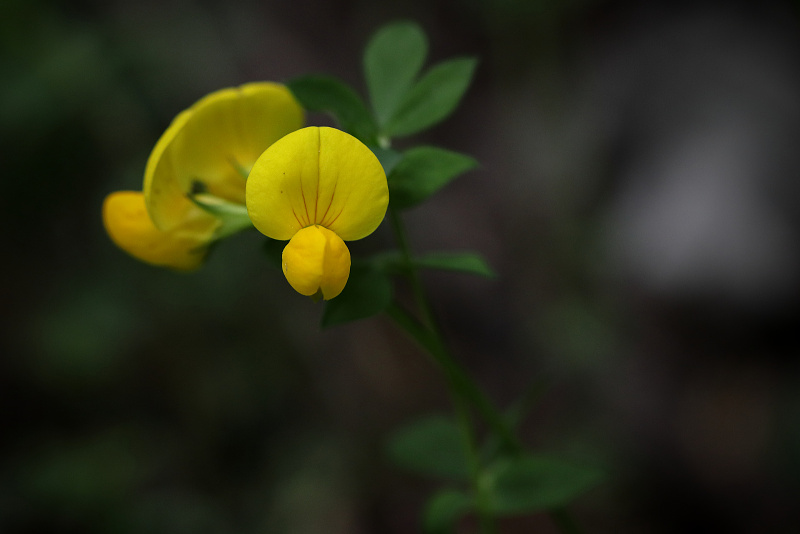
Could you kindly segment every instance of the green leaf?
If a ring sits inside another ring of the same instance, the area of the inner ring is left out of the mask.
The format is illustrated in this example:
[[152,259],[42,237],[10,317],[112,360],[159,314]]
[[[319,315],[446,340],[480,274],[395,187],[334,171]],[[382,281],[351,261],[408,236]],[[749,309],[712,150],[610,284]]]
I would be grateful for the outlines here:
[[473,499],[464,493],[453,489],[445,489],[438,492],[429,499],[425,507],[423,518],[423,533],[428,534],[450,534],[455,532],[458,520],[473,509]]
[[385,310],[391,302],[393,290],[391,281],[386,274],[364,265],[353,265],[345,288],[338,296],[326,302],[320,325],[324,328],[373,316]]
[[396,166],[403,158],[403,154],[395,150],[387,148],[375,147],[369,147],[376,156],[381,164],[387,176],[393,171]]
[[598,470],[582,467],[553,458],[540,455],[527,455],[518,458],[498,460],[486,473],[482,481],[490,497],[492,511],[499,515],[510,515],[531,513],[564,506],[586,491],[600,483],[603,474]]
[[379,125],[384,125],[391,118],[422,68],[427,54],[427,38],[418,24],[411,22],[397,22],[383,27],[372,38],[365,49],[364,60],[365,76],[373,108],[376,114]]
[[383,134],[390,137],[401,137],[417,133],[441,121],[453,112],[470,84],[477,62],[475,58],[461,58],[440,63],[429,70],[407,93],[394,115],[382,130]]
[[414,259],[414,263],[421,268],[425,268],[454,271],[482,276],[491,278],[496,276],[494,272],[479,254],[472,252],[453,253],[451,252],[434,252]]
[[392,206],[397,209],[406,209],[416,205],[425,200],[461,174],[476,167],[478,163],[474,158],[455,152],[430,146],[414,147],[407,151],[401,161],[397,164],[389,177],[390,199]]
[[310,111],[330,113],[334,116],[341,128],[368,145],[377,144],[377,127],[371,114],[358,94],[348,86],[333,77],[311,75],[293,79],[286,84],[304,108]]
[[459,427],[452,419],[442,416],[427,416],[397,431],[389,442],[387,452],[392,461],[400,467],[420,474],[462,481],[468,480],[470,475],[468,462],[466,457]]

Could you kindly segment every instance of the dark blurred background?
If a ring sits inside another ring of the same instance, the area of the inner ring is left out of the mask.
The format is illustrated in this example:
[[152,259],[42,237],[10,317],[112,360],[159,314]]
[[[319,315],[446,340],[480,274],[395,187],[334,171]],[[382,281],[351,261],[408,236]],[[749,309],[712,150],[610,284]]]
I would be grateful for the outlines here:
[[[450,344],[495,400],[507,406],[535,380],[550,386],[522,429],[531,447],[605,469],[609,479],[571,507],[587,533],[800,532],[800,375],[797,362],[800,273],[800,10],[797,2],[711,3],[528,0],[480,0],[92,1],[3,0],[0,6],[0,220],[3,230],[0,384],[0,531],[12,533],[402,533],[418,531],[418,510],[437,485],[391,467],[382,449],[392,430],[420,415],[450,410],[441,377],[421,352],[382,317],[320,332],[320,306],[296,294],[264,257],[256,231],[220,243],[202,270],[183,276],[136,262],[114,247],[101,228],[100,202],[112,190],[140,188],[147,154],[174,115],[210,91],[255,80],[284,80],[308,73],[333,73],[363,92],[360,53],[373,30],[398,17],[417,20],[430,35],[431,61],[472,54],[481,60],[475,83],[457,112],[446,122],[398,147],[423,142],[473,154],[482,165],[406,216],[413,245],[420,251],[474,249],[484,254],[500,276],[495,281],[441,273],[425,275]],[[504,520],[502,532],[555,532],[546,516]],[[352,248],[355,252],[392,247],[390,232],[384,229]]]

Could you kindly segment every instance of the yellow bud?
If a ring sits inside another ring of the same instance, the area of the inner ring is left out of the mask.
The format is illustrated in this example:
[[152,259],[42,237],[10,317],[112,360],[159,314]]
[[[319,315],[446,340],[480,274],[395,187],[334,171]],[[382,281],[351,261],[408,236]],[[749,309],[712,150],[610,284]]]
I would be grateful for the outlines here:
[[348,280],[351,262],[349,250],[342,239],[332,231],[317,224],[300,229],[291,239],[283,251],[282,260],[283,271],[290,285],[301,294],[311,296],[321,292],[324,299],[329,300],[340,294]]

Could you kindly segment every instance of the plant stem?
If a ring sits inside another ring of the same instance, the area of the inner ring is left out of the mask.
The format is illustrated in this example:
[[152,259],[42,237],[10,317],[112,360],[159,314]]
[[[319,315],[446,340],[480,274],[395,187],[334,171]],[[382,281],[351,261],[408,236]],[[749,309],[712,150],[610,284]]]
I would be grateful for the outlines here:
[[[492,430],[502,441],[507,450],[515,454],[523,453],[523,446],[507,421],[476,383],[450,354],[445,345],[416,268],[403,224],[399,212],[390,208],[389,212],[396,239],[401,251],[416,303],[422,317],[422,322],[393,301],[385,312],[429,354],[445,374],[462,432],[471,472],[476,504],[482,532],[489,534],[495,533],[495,525],[480,480],[481,465],[475,438],[475,433],[469,410],[470,404],[478,411]],[[550,509],[550,516],[562,534],[580,534],[580,528],[565,508]]]
[[433,332],[438,338],[438,331],[435,327],[435,323],[431,307],[426,296],[417,270],[414,265],[410,247],[402,220],[398,211],[390,208],[389,212],[396,239],[397,239],[411,283],[413,293],[417,304],[422,315],[423,324]]
[[502,440],[507,448],[513,452],[517,453],[522,451],[522,446],[515,434],[510,429],[503,417],[475,383],[449,354],[442,343],[441,338],[432,331],[424,326],[415,318],[397,304],[393,303],[386,310],[387,314],[405,331],[430,355],[445,374],[449,384],[457,395],[473,405],[493,430]]
[[401,251],[417,305],[423,318],[422,324],[407,312],[393,303],[387,311],[392,318],[405,330],[417,340],[443,370],[453,391],[473,405],[511,452],[520,453],[523,447],[503,416],[477,385],[450,354],[444,343],[427,298],[417,270],[414,264],[406,233],[399,212],[390,208],[390,216],[395,235]]
[[485,534],[494,534],[496,530],[490,504],[485,491],[482,486],[481,477],[482,467],[471,416],[467,403],[453,392],[451,395],[458,420],[471,477],[471,482],[475,499],[476,510],[480,525],[481,532]]
[[481,485],[481,465],[475,437],[475,431],[470,414],[467,402],[470,398],[464,395],[463,380],[457,379],[453,369],[445,368],[437,355],[441,353],[441,347],[429,330],[424,327],[414,318],[393,302],[386,311],[398,325],[415,339],[443,368],[448,379],[448,384],[460,429],[471,476],[471,483],[475,497],[477,515],[480,523],[481,532],[485,534],[492,534],[496,531],[490,508]]

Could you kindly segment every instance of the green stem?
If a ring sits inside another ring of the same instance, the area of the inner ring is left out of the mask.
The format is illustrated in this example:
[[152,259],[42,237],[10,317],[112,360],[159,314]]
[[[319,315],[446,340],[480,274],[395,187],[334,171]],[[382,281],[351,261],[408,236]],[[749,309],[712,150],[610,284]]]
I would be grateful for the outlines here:
[[422,324],[400,307],[393,305],[387,310],[390,316],[419,343],[429,353],[444,372],[452,389],[464,399],[473,405],[494,431],[502,440],[507,448],[514,452],[520,452],[524,449],[504,418],[484,393],[450,354],[443,341],[427,298],[417,270],[414,265],[410,247],[400,215],[395,209],[389,209],[390,218],[409,276],[415,299],[423,318]]
[[400,247],[406,269],[410,279],[413,293],[417,304],[423,317],[423,322],[434,334],[438,336],[438,330],[435,326],[435,323],[431,307],[426,296],[417,270],[413,263],[413,259],[410,247],[402,220],[398,211],[393,209],[389,209],[390,217],[396,238]]
[[[505,418],[466,372],[450,354],[444,343],[413,260],[405,230],[399,212],[390,208],[390,217],[396,238],[402,254],[416,303],[422,316],[422,322],[393,301],[385,312],[429,354],[445,374],[455,407],[468,456],[476,500],[476,504],[482,532],[489,534],[495,532],[495,526],[486,497],[480,486],[480,460],[474,437],[475,433],[469,411],[470,404],[478,411],[495,434],[500,438],[507,450],[516,454],[523,453],[523,446]],[[565,508],[550,510],[550,517],[563,534],[580,534],[580,529]]]
[[467,401],[472,399],[474,393],[464,386],[468,383],[459,375],[459,370],[449,364],[447,359],[441,360],[442,348],[435,336],[408,313],[393,302],[387,310],[388,315],[404,330],[413,338],[439,363],[448,379],[448,383],[460,428],[471,476],[471,482],[476,501],[476,509],[482,533],[491,534],[496,531],[489,504],[481,485],[481,468],[479,455],[474,437],[475,431],[470,415]]
[[494,534],[496,530],[491,510],[491,505],[481,483],[481,462],[475,437],[475,432],[469,408],[465,401],[456,394],[451,394],[452,399],[461,431],[463,442],[471,477],[471,482],[475,499],[477,514],[479,520],[481,532],[485,534]]
[[505,420],[485,395],[475,383],[449,354],[442,343],[441,338],[432,331],[424,326],[406,311],[394,302],[386,310],[387,314],[431,356],[444,373],[448,381],[449,386],[462,398],[473,405],[493,430],[502,440],[507,448],[514,452],[522,452],[522,446],[515,434],[510,429]]

